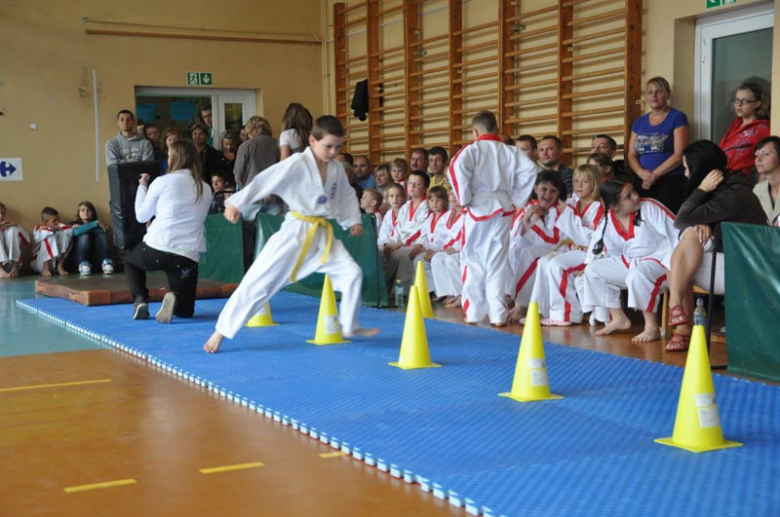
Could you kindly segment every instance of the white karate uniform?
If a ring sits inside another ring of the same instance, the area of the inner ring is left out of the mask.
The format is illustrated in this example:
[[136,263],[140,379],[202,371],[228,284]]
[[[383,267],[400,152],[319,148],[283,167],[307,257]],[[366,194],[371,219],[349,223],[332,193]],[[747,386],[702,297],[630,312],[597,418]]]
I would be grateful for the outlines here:
[[445,225],[447,236],[441,251],[433,255],[430,265],[433,279],[433,286],[437,296],[460,296],[462,291],[462,281],[460,259],[460,255],[464,218],[462,212],[454,214],[450,211]]
[[[448,219],[451,212],[448,210],[437,215],[431,212],[430,216],[423,229],[419,242],[428,250],[435,252],[441,251],[449,237],[447,226]],[[414,257],[412,267],[416,274],[418,261],[422,263],[426,279],[426,283],[429,291],[434,291],[434,280],[432,274],[431,265],[430,261],[425,260],[425,251]]]
[[507,257],[509,249],[509,230],[516,207],[525,205],[532,191],[537,172],[535,164],[516,147],[503,144],[497,134],[481,135],[477,140],[461,149],[452,159],[448,171],[449,179],[458,201],[466,211],[462,252],[463,284],[463,308],[466,321],[470,323],[478,322],[488,315],[492,324],[504,324],[509,313],[505,302]]
[[402,247],[393,252],[388,261],[390,267],[396,269],[395,278],[401,280],[406,295],[408,296],[414,280],[415,272],[413,262],[410,256],[411,249],[418,243],[424,244],[421,238],[424,227],[429,219],[430,215],[427,199],[421,200],[416,207],[412,205],[411,199],[400,208],[394,234],[389,242],[394,244],[403,243]]
[[666,289],[667,270],[661,263],[678,242],[678,231],[674,227],[675,214],[653,199],[641,199],[641,224],[635,224],[636,213],[631,216],[628,229],[624,231],[613,212],[609,211],[601,225],[593,235],[588,253],[590,259],[593,255],[593,247],[603,238],[603,248],[604,258],[596,258],[586,266],[584,277],[584,312],[593,307],[621,308],[620,289],[628,288],[628,307],[650,312],[655,311],[658,299]]
[[[291,283],[291,275],[300,255],[312,223],[295,218],[294,211],[306,216],[334,219],[345,229],[361,223],[358,201],[340,162],[334,160],[328,163],[324,185],[311,147],[261,172],[243,189],[226,200],[226,204],[233,206],[245,213],[252,210],[252,205],[271,194],[281,196],[290,208],[279,231],[272,235],[226,304],[219,317],[216,328],[224,337],[233,338],[248,320],[260,311],[278,291]],[[359,309],[361,302],[362,271],[339,240],[334,238],[325,264],[319,264],[327,243],[327,230],[318,228],[310,248],[297,274],[297,280],[316,272],[329,274],[334,290],[342,293],[339,315],[343,333],[352,333],[358,326]]]
[[378,246],[381,250],[384,246],[384,245],[394,239],[393,234],[398,222],[398,215],[395,210],[391,208],[385,214],[379,227],[378,236]]
[[584,294],[581,290],[577,292],[577,285],[582,286],[582,282],[578,282],[577,278],[584,269],[587,256],[586,251],[593,233],[604,218],[604,206],[598,201],[591,202],[583,211],[581,199],[574,195],[567,202],[567,206],[556,222],[556,228],[560,230],[562,239],[568,239],[573,242],[564,249],[560,249],[541,258],[537,265],[537,273],[530,299],[538,302],[540,316],[563,322],[580,323],[582,319],[582,308],[579,300]]
[[31,265],[34,271],[41,274],[44,264],[48,261],[54,261],[67,254],[71,247],[73,228],[69,225],[62,224],[59,231],[55,231],[45,226],[41,225],[35,226],[33,235],[34,245],[31,261]]
[[9,263],[21,263],[21,242],[29,244],[30,240],[29,234],[25,230],[18,226],[5,226],[0,229],[0,266]]

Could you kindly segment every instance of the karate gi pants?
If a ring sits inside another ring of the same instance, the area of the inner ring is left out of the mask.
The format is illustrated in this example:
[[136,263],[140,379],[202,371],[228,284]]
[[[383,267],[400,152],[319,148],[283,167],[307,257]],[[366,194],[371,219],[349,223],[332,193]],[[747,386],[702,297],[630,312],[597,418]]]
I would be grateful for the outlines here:
[[595,260],[586,267],[584,277],[584,289],[585,305],[593,307],[605,307],[609,309],[616,309],[621,308],[620,290],[628,288],[628,307],[649,312],[655,312],[659,298],[667,288],[667,271],[659,261],[651,258],[636,258],[627,264],[622,257],[608,257]]

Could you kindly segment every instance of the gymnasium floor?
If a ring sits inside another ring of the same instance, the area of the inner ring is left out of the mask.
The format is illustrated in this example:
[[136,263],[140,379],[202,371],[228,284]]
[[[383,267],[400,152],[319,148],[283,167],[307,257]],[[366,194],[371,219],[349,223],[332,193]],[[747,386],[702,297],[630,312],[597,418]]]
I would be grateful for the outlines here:
[[[183,515],[187,514],[252,515],[341,515],[402,516],[466,515],[465,511],[349,457],[335,455],[330,447],[184,381],[133,357],[103,346],[20,309],[15,300],[34,297],[34,278],[0,282],[0,326],[3,330],[0,352],[0,499],[0,515]],[[664,354],[660,344],[631,345],[630,334],[598,339],[588,326],[545,329],[544,340],[648,360],[683,365],[686,354]],[[436,318],[458,322],[460,312],[436,307]],[[725,348],[715,344],[712,363],[725,362]],[[132,479],[136,483],[98,488],[95,483]],[[509,326],[507,332],[521,333],[522,326]],[[217,469],[212,473],[201,473],[201,469]],[[237,464],[247,468],[229,469]]]

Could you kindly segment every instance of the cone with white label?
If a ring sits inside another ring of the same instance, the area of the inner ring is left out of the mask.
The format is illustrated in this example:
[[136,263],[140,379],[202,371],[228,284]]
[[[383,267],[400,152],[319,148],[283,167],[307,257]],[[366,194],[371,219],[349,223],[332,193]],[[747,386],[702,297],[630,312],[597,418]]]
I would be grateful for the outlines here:
[[511,392],[498,394],[501,396],[510,398],[520,402],[538,401],[564,398],[550,393],[549,382],[537,302],[531,302],[528,309]]
[[246,326],[251,328],[258,327],[275,326],[279,324],[274,322],[271,313],[270,304],[266,303],[261,310],[246,323]]
[[433,318],[433,312],[427,285],[427,281],[422,261],[418,261],[414,285],[417,287],[417,291],[420,303],[421,313],[424,318]]
[[391,362],[390,365],[403,369],[414,369],[440,367],[440,365],[431,362],[430,353],[422,314],[416,286],[412,286],[410,290],[409,298],[399,360],[398,362]]
[[313,340],[307,340],[307,342],[319,345],[328,345],[346,343],[351,342],[343,339],[338,313],[335,296],[329,276],[325,275],[324,283],[315,337]]
[[741,443],[724,440],[717,406],[706,342],[705,330],[701,324],[694,327],[683,377],[675,423],[672,437],[654,440],[659,443],[684,449],[693,452],[703,452],[741,446]]

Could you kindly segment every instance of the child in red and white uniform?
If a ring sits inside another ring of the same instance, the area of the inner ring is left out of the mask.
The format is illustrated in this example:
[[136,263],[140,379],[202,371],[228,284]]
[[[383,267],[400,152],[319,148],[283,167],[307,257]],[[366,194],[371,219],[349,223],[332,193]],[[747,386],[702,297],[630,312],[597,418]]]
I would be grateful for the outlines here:
[[[588,247],[594,232],[604,217],[604,208],[600,201],[599,188],[601,184],[601,174],[598,167],[590,165],[581,165],[574,171],[573,178],[574,192],[555,225],[564,239],[571,241],[566,248],[542,257],[537,264],[537,273],[532,292],[531,299],[537,302],[543,325],[567,326],[582,321],[582,309],[578,295],[582,296],[583,292],[575,287],[582,285],[581,276],[585,268]],[[603,319],[608,320],[608,315],[601,315]]]
[[406,191],[406,182],[408,177],[409,171],[409,165],[407,161],[403,158],[397,158],[392,161],[390,169],[392,181],[396,184],[401,185]]
[[30,240],[29,234],[15,223],[7,218],[7,207],[2,203],[0,203],[0,278],[18,278],[21,261],[21,243],[29,244]]
[[462,288],[461,265],[460,255],[463,227],[462,207],[457,203],[457,198],[452,190],[448,195],[449,210],[444,216],[446,234],[442,250],[433,254],[430,260],[434,291],[439,298],[445,297],[444,303],[446,307],[455,307],[460,306]]
[[678,239],[678,232],[674,227],[675,216],[663,205],[652,199],[640,199],[631,184],[611,179],[601,186],[601,196],[604,206],[609,209],[604,221],[593,235],[588,254],[589,261],[584,274],[584,311],[589,307],[607,307],[611,317],[610,323],[595,333],[600,336],[631,328],[631,323],[621,307],[620,290],[628,288],[628,307],[642,310],[645,322],[644,331],[631,340],[638,343],[650,342],[661,338],[656,311],[657,302],[666,288],[667,271],[662,262],[675,246]]
[[499,136],[495,114],[483,110],[472,119],[472,131],[475,141],[461,149],[452,160],[448,172],[451,185],[460,204],[466,208],[462,253],[463,273],[463,309],[466,322],[472,324],[479,322],[487,315],[494,326],[505,326],[508,310],[505,302],[506,280],[506,265],[509,248],[509,229],[517,206],[524,206],[530,196],[537,173],[535,164],[516,147],[504,144]]
[[50,277],[55,268],[60,275],[67,275],[68,273],[65,268],[65,259],[71,247],[73,230],[71,226],[61,222],[58,210],[47,206],[41,212],[42,223],[34,228],[34,246],[31,265],[34,270],[45,277]]
[[508,294],[515,299],[515,307],[511,310],[510,320],[521,320],[530,302],[539,259],[556,248],[562,240],[560,231],[555,224],[567,205],[562,201],[567,196],[566,186],[559,172],[547,170],[538,176],[534,190],[536,198],[528,203],[514,218],[511,233],[512,243],[508,260],[509,280],[507,287]]
[[413,283],[414,273],[412,251],[422,235],[423,228],[429,218],[430,214],[426,196],[429,183],[429,178],[426,173],[419,171],[413,171],[409,176],[407,182],[407,192],[409,199],[401,208],[398,215],[398,222],[395,229],[395,235],[384,246],[384,253],[388,257],[389,267],[396,270],[395,279],[400,279],[407,297]]
[[423,229],[421,238],[412,251],[414,272],[416,272],[418,262],[422,262],[426,278],[426,283],[430,292],[434,291],[434,282],[431,270],[431,259],[435,253],[442,250],[448,235],[446,226],[448,211],[448,197],[447,190],[440,186],[429,187],[427,195],[430,215]]
[[383,218],[378,233],[378,245],[386,281],[388,293],[392,291],[392,283],[397,270],[397,262],[392,261],[390,255],[383,252],[386,244],[394,244],[397,233],[396,229],[398,222],[398,216],[401,208],[404,204],[406,200],[406,194],[404,186],[394,184],[388,188],[388,200],[389,207]]

